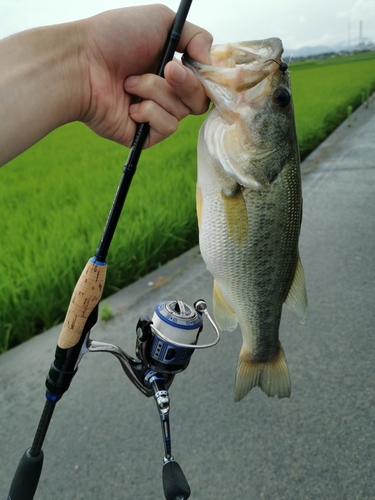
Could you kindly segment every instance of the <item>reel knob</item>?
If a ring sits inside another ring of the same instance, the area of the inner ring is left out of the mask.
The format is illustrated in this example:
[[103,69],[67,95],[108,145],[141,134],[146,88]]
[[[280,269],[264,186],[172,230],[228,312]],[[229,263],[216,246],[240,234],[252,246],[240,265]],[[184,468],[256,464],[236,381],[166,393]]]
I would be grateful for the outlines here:
[[173,500],[178,499],[185,500],[189,498],[191,493],[191,490],[183,472],[179,464],[175,460],[172,460],[165,462],[162,472],[163,484],[164,493],[166,500]]
[[139,318],[136,328],[136,332],[137,338],[139,342],[145,342],[151,338],[152,336],[152,332],[150,327],[151,321],[148,316],[144,315]]

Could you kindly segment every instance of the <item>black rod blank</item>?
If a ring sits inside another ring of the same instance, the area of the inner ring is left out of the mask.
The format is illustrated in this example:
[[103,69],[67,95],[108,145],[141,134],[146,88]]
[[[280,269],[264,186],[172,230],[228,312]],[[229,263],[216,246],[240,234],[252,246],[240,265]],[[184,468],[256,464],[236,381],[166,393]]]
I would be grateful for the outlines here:
[[[150,128],[148,123],[143,123],[138,125],[131,149],[128,156],[119,185],[102,234],[100,242],[95,255],[96,259],[104,263],[118,222],[134,175],[136,171],[139,159]],[[165,46],[163,51],[163,55],[157,73],[158,76],[164,77],[164,70],[167,63],[172,60],[176,49],[179,42],[183,27],[191,5],[192,0],[182,0],[180,4],[177,12]]]

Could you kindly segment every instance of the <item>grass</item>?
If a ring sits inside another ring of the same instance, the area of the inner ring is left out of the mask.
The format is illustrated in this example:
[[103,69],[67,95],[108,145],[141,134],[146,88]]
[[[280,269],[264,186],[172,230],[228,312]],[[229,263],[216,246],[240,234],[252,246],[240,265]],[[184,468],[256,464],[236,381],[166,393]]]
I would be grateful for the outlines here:
[[[126,149],[96,136],[81,123],[72,123],[57,130],[0,170],[0,230],[2,251],[0,261],[0,351],[6,350],[63,320],[75,284],[88,258],[95,253],[118,183],[127,154]],[[198,235],[195,211],[196,146],[198,130],[205,117],[191,117],[182,122],[177,133],[166,141],[143,153],[108,255],[108,274],[104,297],[134,281],[197,243]],[[363,93],[375,90],[375,53],[370,56],[321,60],[290,64],[297,126],[302,157],[311,151],[342,121],[347,118],[349,105],[354,108],[361,102]]]
[[375,52],[370,52],[351,56],[330,58],[291,64],[290,68],[297,130],[299,139],[301,158],[303,159],[318,145],[342,122],[347,118],[349,105],[354,109],[360,105],[363,99],[363,94],[367,95],[375,90]]

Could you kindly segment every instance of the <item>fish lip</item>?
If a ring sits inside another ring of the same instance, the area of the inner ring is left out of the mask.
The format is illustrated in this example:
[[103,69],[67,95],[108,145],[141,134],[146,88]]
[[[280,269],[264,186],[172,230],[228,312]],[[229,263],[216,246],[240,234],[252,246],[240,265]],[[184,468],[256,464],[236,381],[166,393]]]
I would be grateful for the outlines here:
[[[252,65],[258,69],[268,63],[273,62],[279,65],[282,61],[283,46],[281,40],[278,38],[274,37],[260,41],[245,42],[245,41],[225,44],[213,45],[211,51],[212,55],[213,54],[222,47],[231,46],[235,48],[238,52],[230,55],[228,54],[227,60],[232,59],[235,61],[235,66],[230,67],[219,65],[209,65],[201,63],[191,58],[188,53],[184,53],[182,57],[182,63],[197,73],[199,70],[216,72],[215,71],[235,70],[240,66],[245,67]],[[268,54],[263,54],[260,53],[263,48],[267,49],[268,46]],[[253,47],[248,45],[253,43]]]
[[186,53],[184,53],[181,59],[182,64],[190,69],[195,73],[197,73],[197,68],[201,69],[204,65],[194,60]]
[[191,70],[202,84],[211,100],[215,101],[210,91],[211,84],[218,84],[235,93],[243,94],[255,87],[263,80],[269,80],[272,74],[279,72],[282,61],[283,45],[279,38],[274,37],[268,39],[246,42],[247,41],[225,44],[213,45],[211,52],[213,63],[212,65],[203,64],[193,59],[186,53],[182,56],[182,63]]

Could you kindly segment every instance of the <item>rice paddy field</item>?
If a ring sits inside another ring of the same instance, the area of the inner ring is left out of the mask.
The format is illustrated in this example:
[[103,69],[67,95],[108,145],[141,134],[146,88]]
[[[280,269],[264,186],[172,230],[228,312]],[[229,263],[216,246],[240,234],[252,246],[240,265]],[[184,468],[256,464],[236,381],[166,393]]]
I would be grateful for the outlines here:
[[[86,262],[95,253],[128,153],[125,148],[98,137],[80,123],[72,123],[55,131],[0,170],[0,352],[26,340],[63,320],[75,284]],[[177,132],[171,138],[143,153],[108,255],[108,273],[104,297],[112,294],[198,243],[198,235],[195,208],[196,152],[197,135],[204,117],[190,117],[181,123]],[[351,56],[314,60],[290,64],[297,129],[302,159],[347,117],[349,106],[354,109],[375,90],[375,53],[370,52]]]

